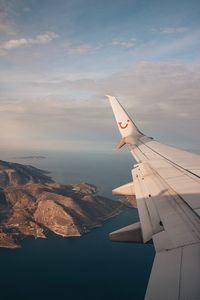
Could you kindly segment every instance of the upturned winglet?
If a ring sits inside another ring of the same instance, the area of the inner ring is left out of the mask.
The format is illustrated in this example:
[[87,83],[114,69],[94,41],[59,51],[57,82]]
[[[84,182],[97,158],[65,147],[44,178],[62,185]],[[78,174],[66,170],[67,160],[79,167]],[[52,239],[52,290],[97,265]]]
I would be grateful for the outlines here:
[[142,136],[144,136],[143,135],[131,119],[127,113],[118,101],[115,96],[106,95],[109,99],[117,124],[118,128],[122,137],[122,141],[121,139],[117,146],[118,149],[122,147],[125,144],[134,144],[136,140]]

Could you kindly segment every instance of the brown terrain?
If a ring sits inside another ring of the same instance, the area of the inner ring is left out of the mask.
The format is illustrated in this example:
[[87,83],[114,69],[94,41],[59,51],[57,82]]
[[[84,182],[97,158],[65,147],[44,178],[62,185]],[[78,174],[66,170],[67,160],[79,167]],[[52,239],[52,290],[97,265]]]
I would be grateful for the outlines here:
[[116,201],[97,195],[97,191],[95,186],[90,184],[84,183],[64,185],[54,181],[48,176],[46,172],[31,166],[8,162],[0,160],[0,247],[13,248],[20,247],[20,241],[26,236],[33,236],[41,238],[45,238],[52,232],[63,237],[72,236],[79,236],[87,232],[94,227],[101,226],[103,221],[127,209],[128,205],[126,201]]

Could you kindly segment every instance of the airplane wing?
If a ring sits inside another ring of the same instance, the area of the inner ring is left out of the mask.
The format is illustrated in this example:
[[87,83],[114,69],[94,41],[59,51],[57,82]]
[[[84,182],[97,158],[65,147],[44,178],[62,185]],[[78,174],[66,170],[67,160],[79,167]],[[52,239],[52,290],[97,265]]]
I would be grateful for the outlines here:
[[113,194],[118,194],[131,196],[136,203],[138,210],[140,222],[128,226],[118,230],[110,234],[110,239],[114,241],[142,242],[145,243],[153,241],[156,253],[147,289],[145,297],[145,300],[200,300],[200,156],[165,145],[158,142],[152,138],[148,137],[141,133],[120,104],[114,96],[108,96],[113,110],[117,125],[122,137],[117,146],[118,149],[127,144],[130,151],[137,162],[132,170],[133,182],[124,185],[113,190]]

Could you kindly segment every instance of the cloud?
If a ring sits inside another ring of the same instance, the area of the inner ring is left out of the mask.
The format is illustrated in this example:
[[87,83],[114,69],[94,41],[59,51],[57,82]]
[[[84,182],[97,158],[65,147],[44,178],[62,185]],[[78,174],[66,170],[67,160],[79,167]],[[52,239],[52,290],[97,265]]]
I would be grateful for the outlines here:
[[4,0],[0,0],[0,30],[1,40],[7,35],[16,35],[18,32],[18,24],[17,19],[19,15],[19,13],[18,8],[19,8],[21,4],[20,2],[22,1],[8,0],[10,1]]
[[50,42],[54,39],[58,37],[58,35],[54,32],[46,32],[46,33],[38,35],[34,38],[26,38],[14,39],[3,42],[0,43],[0,48],[5,50],[9,50],[15,48],[17,48],[23,46],[33,45],[46,44]]
[[100,49],[101,47],[101,45],[96,46],[86,43],[81,43],[77,45],[71,44],[73,43],[68,42],[66,48],[65,48],[67,53],[70,54],[75,54],[79,55],[93,53]]
[[[168,62],[142,61],[132,66],[105,78],[93,79],[66,80],[63,78],[59,81],[48,80],[33,84],[28,83],[26,94],[23,99],[15,101],[5,100],[2,95],[0,109],[0,125],[1,129],[0,138],[0,144],[13,143],[13,146],[20,144],[19,140],[23,136],[23,148],[27,145],[47,145],[51,149],[55,149],[57,144],[60,148],[68,141],[93,141],[94,145],[98,142],[113,141],[119,137],[115,128],[113,116],[105,95],[110,93],[116,95],[134,118],[136,123],[144,133],[158,138],[166,142],[181,146],[187,147],[191,145],[199,147],[196,135],[196,130],[199,126],[200,98],[200,64],[189,64],[181,62]],[[40,96],[46,93],[48,96]],[[28,98],[28,94],[33,95]]]
[[24,12],[29,13],[33,10],[29,7],[24,7],[23,10]]
[[[102,127],[104,127],[107,121],[102,122],[102,114],[104,114],[105,109],[105,105],[104,101],[98,105],[93,106],[91,101],[83,101],[71,99],[69,97],[64,99],[58,95],[59,96],[50,96],[33,99],[35,100],[5,101],[1,101],[0,112],[0,124],[1,128],[0,139],[1,148],[5,147],[21,149],[44,149],[55,150],[62,149],[64,150],[71,149],[73,142],[77,143],[76,147],[82,143],[85,144],[93,142],[93,146],[101,134]],[[107,140],[106,136],[104,141]]]
[[112,40],[111,45],[116,46],[120,46],[126,48],[133,48],[135,45],[136,39],[132,38],[134,39],[126,40],[118,39],[114,39]]
[[0,34],[3,35],[11,35],[16,34],[16,25],[14,19],[15,18],[10,16],[13,15],[13,11],[11,1],[0,0]]
[[10,23],[6,22],[8,23],[4,22],[0,22],[0,34],[9,35],[11,35],[16,34],[16,30],[14,25]]
[[[168,62],[142,61],[122,71],[107,77],[95,79],[90,78],[86,79],[68,80],[69,79],[37,81],[31,83],[31,89],[38,88],[41,90],[47,90],[51,93],[60,91],[61,92],[66,90],[72,94],[80,95],[81,99],[85,100],[85,97],[91,98],[91,106],[96,106],[104,97],[104,95],[110,93],[118,96],[124,99],[125,103],[139,115],[139,119],[155,125],[160,121],[167,118],[181,120],[184,118],[190,119],[193,121],[199,119],[200,103],[199,99],[200,89],[199,83],[200,79],[200,64],[192,64],[175,61]],[[81,94],[90,96],[82,96]]]
[[160,33],[167,34],[183,33],[188,32],[189,28],[185,27],[161,27],[159,30]]

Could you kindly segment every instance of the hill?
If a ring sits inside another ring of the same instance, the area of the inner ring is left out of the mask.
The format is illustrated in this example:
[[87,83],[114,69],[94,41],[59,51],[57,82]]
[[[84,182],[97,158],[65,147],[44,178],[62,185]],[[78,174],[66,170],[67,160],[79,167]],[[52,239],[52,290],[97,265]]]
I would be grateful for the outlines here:
[[27,236],[34,236],[40,238],[48,237],[48,234],[52,232],[63,237],[74,236],[80,236],[94,227],[101,226],[103,221],[119,213],[127,208],[127,203],[122,201],[115,201],[98,195],[96,187],[92,184],[82,183],[64,185],[53,181],[46,171],[31,166],[8,162],[0,160],[0,247],[15,248],[20,246],[20,241]]

